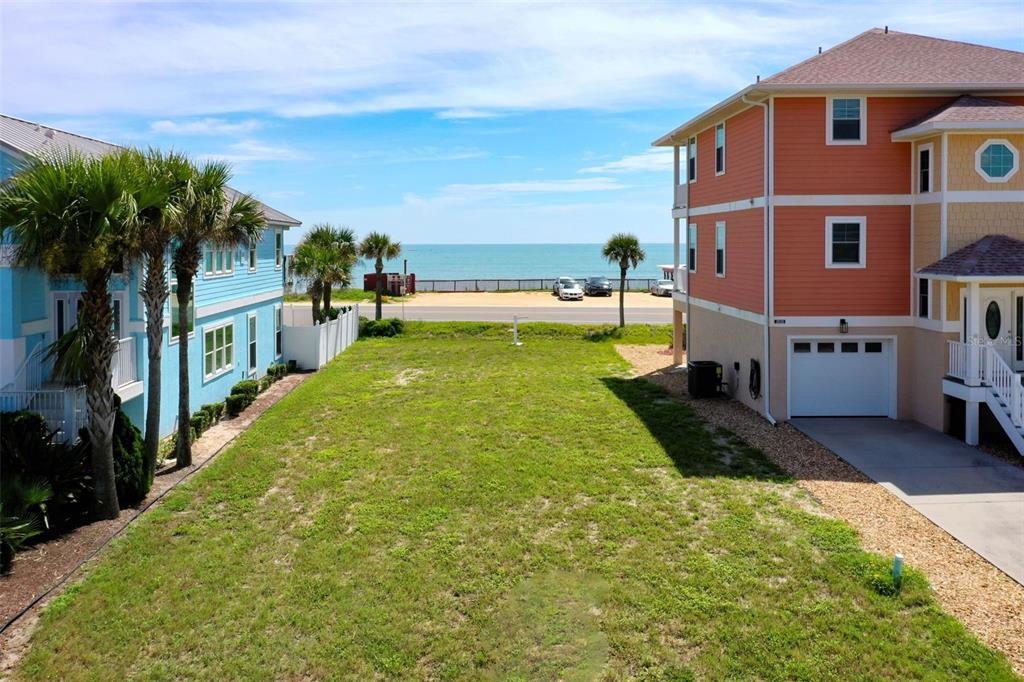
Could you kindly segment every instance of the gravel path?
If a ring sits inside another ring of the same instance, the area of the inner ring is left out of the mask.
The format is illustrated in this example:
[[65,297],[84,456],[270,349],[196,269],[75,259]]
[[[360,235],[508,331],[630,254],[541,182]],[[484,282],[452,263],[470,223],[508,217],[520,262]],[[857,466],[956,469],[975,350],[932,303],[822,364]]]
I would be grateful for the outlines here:
[[1017,672],[1024,675],[1024,588],[967,547],[820,444],[785,423],[772,427],[765,419],[735,400],[691,400],[686,390],[686,372],[673,372],[671,353],[652,345],[617,345],[618,352],[633,365],[636,374],[662,386],[710,424],[728,429],[761,451],[790,474],[830,512],[856,528],[866,549],[890,556],[901,552],[908,564],[926,573],[941,605],[988,645],[1006,654]]

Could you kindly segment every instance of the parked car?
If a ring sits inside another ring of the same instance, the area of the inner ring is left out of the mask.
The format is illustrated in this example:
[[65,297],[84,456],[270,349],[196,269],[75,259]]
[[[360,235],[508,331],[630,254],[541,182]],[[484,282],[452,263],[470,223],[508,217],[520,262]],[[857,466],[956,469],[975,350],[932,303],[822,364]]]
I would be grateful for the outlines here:
[[558,280],[556,284],[556,294],[560,300],[582,300],[583,296],[583,291],[574,279],[563,277]]
[[583,289],[585,294],[591,296],[611,296],[613,292],[613,286],[607,277],[599,276],[590,277],[585,281]]
[[556,279],[553,285],[552,290],[552,294],[558,295],[560,286],[564,283],[575,283],[574,279],[570,277],[564,277],[564,276]]
[[673,281],[670,279],[658,279],[650,288],[650,294],[657,296],[671,296],[673,289]]

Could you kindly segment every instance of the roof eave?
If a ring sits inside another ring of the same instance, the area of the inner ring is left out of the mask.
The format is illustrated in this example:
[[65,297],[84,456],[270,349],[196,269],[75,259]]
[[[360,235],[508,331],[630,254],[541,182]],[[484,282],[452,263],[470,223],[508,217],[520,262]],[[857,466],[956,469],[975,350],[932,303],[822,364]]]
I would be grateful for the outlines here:
[[979,121],[975,122],[928,122],[901,130],[896,131],[891,134],[891,141],[908,141],[923,136],[927,136],[946,131],[973,131],[1006,132],[1019,132],[1024,130],[1024,120],[1013,122]]
[[988,83],[967,82],[963,83],[893,83],[889,84],[869,83],[804,83],[792,84],[761,81],[757,86],[760,90],[771,93],[788,91],[853,92],[920,92],[961,94],[965,92],[977,92],[1015,94],[1024,93],[1024,82]]
[[740,101],[746,96],[761,89],[759,84],[752,84],[725,99],[661,137],[652,142],[652,146],[661,147],[674,146],[679,143],[673,141],[682,133],[694,127],[703,120],[710,118],[724,109]]
[[925,270],[919,270],[916,274],[924,278],[943,281],[968,283],[973,282],[985,283],[986,282],[1017,282],[1024,281],[1024,271],[1019,275],[958,275],[950,274],[930,273]]

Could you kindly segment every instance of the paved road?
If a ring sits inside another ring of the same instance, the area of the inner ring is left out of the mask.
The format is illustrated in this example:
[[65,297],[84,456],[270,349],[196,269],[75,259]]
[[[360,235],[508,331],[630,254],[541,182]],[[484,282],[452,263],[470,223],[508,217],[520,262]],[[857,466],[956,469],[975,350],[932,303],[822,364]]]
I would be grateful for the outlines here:
[[[396,304],[383,304],[383,316],[403,318],[409,320],[440,321],[487,321],[510,322],[514,314],[529,321],[538,321],[576,323],[618,323],[618,307],[577,307],[569,300],[561,305],[540,307],[530,306],[430,306],[406,305]],[[671,323],[672,311],[670,307],[650,308],[626,307],[626,323]],[[373,316],[373,303],[360,304],[361,314]]]

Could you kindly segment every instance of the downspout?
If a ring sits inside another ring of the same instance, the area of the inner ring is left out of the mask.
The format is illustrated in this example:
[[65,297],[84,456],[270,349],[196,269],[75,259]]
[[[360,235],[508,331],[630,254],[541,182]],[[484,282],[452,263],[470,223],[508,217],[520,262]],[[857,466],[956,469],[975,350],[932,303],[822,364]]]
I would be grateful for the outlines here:
[[763,169],[764,189],[764,331],[763,351],[764,359],[762,370],[763,382],[764,414],[769,423],[776,426],[777,420],[771,415],[770,397],[771,379],[770,332],[770,306],[771,302],[770,291],[771,267],[770,253],[771,245],[771,223],[770,219],[771,205],[771,190],[769,178],[771,163],[770,154],[772,148],[770,118],[770,107],[763,101],[753,101],[745,94],[741,99],[745,104],[762,107],[764,116],[764,165]]

